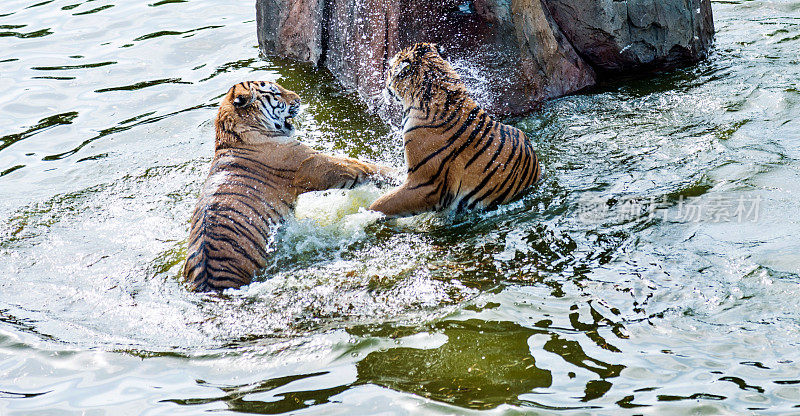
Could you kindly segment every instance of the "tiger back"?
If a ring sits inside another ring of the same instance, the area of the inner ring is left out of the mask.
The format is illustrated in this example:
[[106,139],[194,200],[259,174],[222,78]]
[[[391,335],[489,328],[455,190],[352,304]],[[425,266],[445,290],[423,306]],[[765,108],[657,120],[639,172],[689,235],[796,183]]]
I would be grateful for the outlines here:
[[541,171],[538,157],[525,133],[518,129],[496,121],[471,98],[459,76],[443,58],[434,44],[419,43],[401,51],[390,61],[385,90],[389,97],[403,105],[403,136],[408,175],[405,184],[376,200],[369,208],[393,217],[408,216],[424,212],[450,210],[456,212],[490,208],[516,199],[540,179]]
[[339,188],[351,188],[377,175],[389,175],[388,169],[348,158],[333,157],[319,152],[291,138],[295,130],[292,119],[298,114],[300,101],[298,95],[274,83],[251,81],[237,84],[229,89],[220,106],[215,123],[216,131],[215,152],[210,171],[191,219],[191,228],[183,277],[191,291],[216,291],[248,285],[257,271],[264,267],[273,250],[274,231],[293,210],[298,196],[303,192]]

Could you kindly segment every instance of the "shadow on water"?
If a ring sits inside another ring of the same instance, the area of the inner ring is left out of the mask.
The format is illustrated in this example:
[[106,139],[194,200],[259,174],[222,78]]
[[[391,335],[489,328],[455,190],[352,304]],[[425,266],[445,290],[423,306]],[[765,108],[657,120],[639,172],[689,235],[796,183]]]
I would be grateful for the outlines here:
[[[116,126],[100,130],[96,135],[87,139],[71,150],[56,154],[48,155],[42,158],[43,161],[53,161],[63,159],[75,154],[88,145],[104,137],[117,133],[129,130],[138,126],[157,122],[175,115],[194,110],[213,106],[209,104],[204,104],[156,116],[144,118],[136,117],[120,124]],[[121,89],[129,89],[126,86]]]
[[[355,326],[348,329],[348,333],[362,340],[342,352],[342,356],[364,355],[356,364],[356,378],[350,383],[322,389],[296,390],[302,383],[292,390],[289,384],[306,379],[323,376],[328,373],[320,373],[281,377],[245,385],[212,385],[203,381],[197,381],[199,386],[216,388],[223,391],[224,395],[210,398],[170,399],[166,401],[188,406],[222,402],[229,410],[260,414],[274,414],[293,411],[334,401],[333,397],[347,390],[361,386],[374,385],[412,394],[467,409],[488,410],[503,405],[510,405],[556,410],[597,408],[591,404],[583,406],[556,407],[538,402],[530,398],[552,386],[553,378],[551,371],[537,364],[528,341],[533,336],[540,335],[548,338],[543,350],[559,357],[565,362],[596,374],[597,378],[587,382],[581,402],[589,403],[602,396],[611,389],[613,381],[626,366],[618,364],[610,364],[587,355],[578,342],[568,340],[546,328],[526,328],[512,322],[470,319],[463,321],[446,320],[418,327],[404,327],[395,325]],[[375,349],[371,340],[385,338],[399,340],[421,336],[444,337],[446,341],[425,348],[393,347]],[[256,395],[271,400],[255,400]]]
[[163,84],[192,84],[189,82],[185,82],[178,78],[168,78],[166,79],[161,79],[141,82],[130,85],[116,87],[112,87],[95,90],[96,94],[97,93],[116,91],[133,91],[155,86]]
[[[48,29],[42,29],[36,31],[24,33],[25,32],[4,31],[0,31],[0,37],[15,37],[24,39],[31,38],[35,38],[47,36],[54,33]],[[17,29],[25,27],[25,25],[0,25],[0,30]]]
[[[517,398],[520,394],[551,386],[553,377],[549,371],[537,368],[535,359],[531,354],[527,339],[534,334],[547,332],[522,327],[511,322],[488,322],[476,320],[462,321],[444,321],[426,328],[427,332],[444,334],[448,341],[438,348],[423,349],[399,347],[370,352],[356,364],[358,375],[357,384],[374,384],[471,409],[491,409],[503,404],[520,404]],[[353,328],[349,332],[374,336],[388,336],[398,328],[391,328],[387,331],[367,331],[360,333],[359,328]]]
[[186,35],[194,33],[202,30],[213,29],[219,28],[224,26],[214,25],[210,25],[212,26],[207,26],[189,30],[185,31],[159,31],[138,37],[133,39],[133,41],[141,41],[156,38],[163,36],[169,36]]
[[213,398],[183,399],[168,399],[163,401],[185,406],[202,405],[218,402],[224,403],[229,411],[254,414],[278,414],[291,412],[330,402],[332,397],[348,390],[352,386],[346,385],[317,390],[299,391],[289,391],[273,394],[270,401],[247,400],[245,396],[271,392],[294,382],[327,374],[326,372],[315,373],[282,377],[246,385],[236,385],[226,386],[214,385],[201,380],[197,381],[198,385],[205,387],[215,387],[226,393],[220,397]]
[[23,132],[7,135],[0,138],[0,151],[22,140],[61,125],[67,125],[72,124],[74,120],[78,117],[78,112],[67,112],[46,117],[41,120]]

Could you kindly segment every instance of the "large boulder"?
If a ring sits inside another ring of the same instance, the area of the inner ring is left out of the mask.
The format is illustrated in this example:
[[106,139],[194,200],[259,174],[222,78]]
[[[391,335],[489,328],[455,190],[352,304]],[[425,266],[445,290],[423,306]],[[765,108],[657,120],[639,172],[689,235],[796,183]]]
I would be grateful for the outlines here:
[[714,30],[710,0],[625,0],[545,0],[556,22],[582,57],[597,70],[605,74],[647,70],[667,69],[695,62],[705,57],[712,43]]
[[388,60],[399,50],[416,42],[435,42],[441,45],[478,100],[488,111],[500,115],[516,115],[530,111],[543,100],[575,92],[596,82],[596,68],[604,73],[671,66],[700,59],[709,48],[713,29],[708,0],[662,0],[658,2],[601,0],[256,0],[259,45],[264,54],[285,56],[328,68],[344,87],[357,91],[367,104],[389,118],[396,112],[386,111],[381,93],[385,80]]

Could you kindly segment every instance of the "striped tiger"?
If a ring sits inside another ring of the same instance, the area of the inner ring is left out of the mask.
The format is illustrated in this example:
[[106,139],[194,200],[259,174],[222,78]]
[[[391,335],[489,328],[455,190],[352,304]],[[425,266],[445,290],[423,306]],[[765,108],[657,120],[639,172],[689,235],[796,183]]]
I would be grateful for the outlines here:
[[385,93],[391,99],[403,104],[403,136],[408,175],[406,181],[399,187],[375,201],[369,208],[391,217],[407,216],[430,211],[449,211],[457,213],[469,210],[490,208],[514,200],[540,179],[541,171],[537,155],[526,135],[518,129],[496,121],[471,99],[459,76],[441,56],[436,44],[418,43],[399,52],[389,63]]
[[249,284],[255,273],[264,267],[269,256],[275,228],[293,211],[298,195],[304,192],[340,188],[351,188],[373,177],[390,174],[389,169],[352,159],[325,155],[292,138],[295,131],[293,120],[300,110],[300,99],[297,94],[271,82],[251,81],[237,84],[230,88],[222,100],[215,123],[216,132],[215,153],[209,173],[191,219],[191,228],[183,277],[191,291],[217,291]]

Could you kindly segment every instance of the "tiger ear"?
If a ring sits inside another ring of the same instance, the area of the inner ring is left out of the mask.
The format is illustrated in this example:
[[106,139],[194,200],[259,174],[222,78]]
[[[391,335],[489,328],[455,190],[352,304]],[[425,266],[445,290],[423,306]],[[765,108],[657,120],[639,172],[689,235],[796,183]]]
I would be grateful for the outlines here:
[[431,43],[418,43],[415,48],[415,55],[418,57],[423,57],[426,53],[431,52],[435,52],[436,50],[436,45]]

